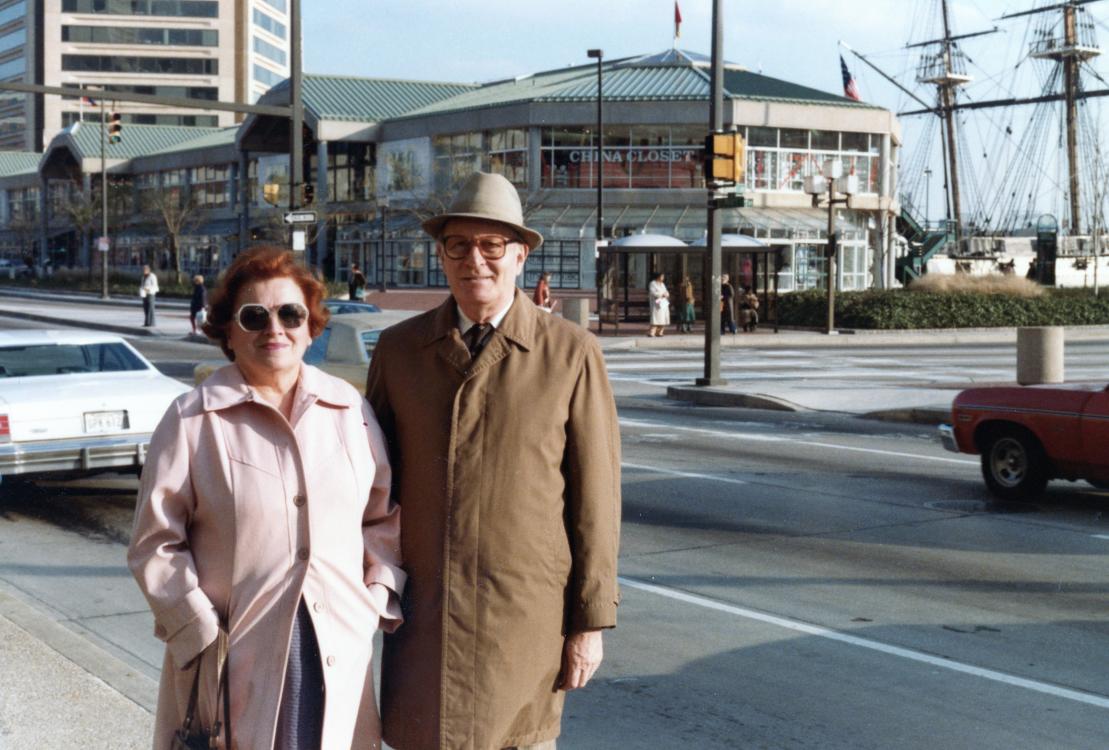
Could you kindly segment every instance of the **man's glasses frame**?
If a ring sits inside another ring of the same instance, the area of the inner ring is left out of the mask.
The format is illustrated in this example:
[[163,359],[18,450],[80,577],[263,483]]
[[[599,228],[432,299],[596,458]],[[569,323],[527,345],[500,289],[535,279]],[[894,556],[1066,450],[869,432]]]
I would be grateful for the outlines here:
[[264,331],[270,326],[271,314],[276,314],[278,320],[282,327],[288,330],[296,329],[305,324],[309,317],[309,312],[305,305],[298,302],[289,302],[270,308],[258,303],[247,303],[240,306],[234,317],[236,322],[243,331],[249,333],[256,333]]
[[469,237],[458,235],[445,235],[439,241],[447,258],[454,260],[462,260],[468,257],[472,247],[476,244],[483,258],[487,260],[498,260],[503,258],[510,244],[522,242],[518,238],[499,235],[476,235]]

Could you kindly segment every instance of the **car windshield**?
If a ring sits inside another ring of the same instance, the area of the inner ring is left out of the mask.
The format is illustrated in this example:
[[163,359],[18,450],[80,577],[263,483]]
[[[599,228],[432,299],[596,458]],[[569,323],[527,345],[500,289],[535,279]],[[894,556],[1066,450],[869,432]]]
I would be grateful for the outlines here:
[[367,357],[372,356],[372,353],[378,341],[381,331],[380,329],[376,330],[363,331],[361,334],[361,338],[365,352]]
[[148,370],[147,364],[123,343],[77,344],[44,344],[0,347],[0,377],[29,377],[73,373],[92,373]]
[[321,333],[312,343],[305,353],[303,360],[306,364],[313,365],[318,365],[324,361],[326,357],[327,347],[331,332],[331,327],[326,327]]

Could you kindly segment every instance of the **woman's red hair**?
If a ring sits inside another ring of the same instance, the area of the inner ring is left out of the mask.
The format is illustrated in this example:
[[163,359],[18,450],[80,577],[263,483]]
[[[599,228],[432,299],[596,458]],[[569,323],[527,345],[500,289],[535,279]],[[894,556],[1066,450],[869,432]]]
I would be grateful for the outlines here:
[[211,296],[209,315],[203,326],[204,333],[210,338],[218,342],[225,355],[234,361],[234,353],[228,346],[228,326],[233,324],[240,292],[249,284],[277,278],[288,278],[294,281],[302,291],[309,314],[308,323],[310,338],[315,339],[322,332],[330,316],[330,312],[323,303],[326,288],[306,267],[297,262],[292,252],[275,245],[261,245],[240,253],[222,275],[216,289]]

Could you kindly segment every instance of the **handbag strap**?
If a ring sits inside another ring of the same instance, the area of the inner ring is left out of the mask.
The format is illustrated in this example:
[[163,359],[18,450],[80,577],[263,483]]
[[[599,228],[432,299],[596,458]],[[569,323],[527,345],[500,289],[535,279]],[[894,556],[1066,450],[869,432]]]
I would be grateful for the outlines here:
[[217,691],[216,702],[217,708],[222,702],[223,710],[223,722],[218,718],[213,724],[209,738],[209,747],[214,750],[218,747],[221,727],[224,735],[224,746],[227,750],[231,749],[230,702],[228,683],[229,674],[228,649],[229,651],[228,633],[221,627],[217,639]]

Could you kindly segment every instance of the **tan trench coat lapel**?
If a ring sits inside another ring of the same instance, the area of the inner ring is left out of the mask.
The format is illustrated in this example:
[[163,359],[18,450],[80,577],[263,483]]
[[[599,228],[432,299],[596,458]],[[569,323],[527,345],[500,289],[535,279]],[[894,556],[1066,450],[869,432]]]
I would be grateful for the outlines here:
[[452,295],[437,309],[425,340],[425,345],[436,346],[436,354],[467,380],[494,365],[508,355],[515,346],[526,351],[531,349],[535,334],[537,309],[518,288],[514,294],[514,301],[507,314],[495,331],[474,363],[458,330],[457,304]]

